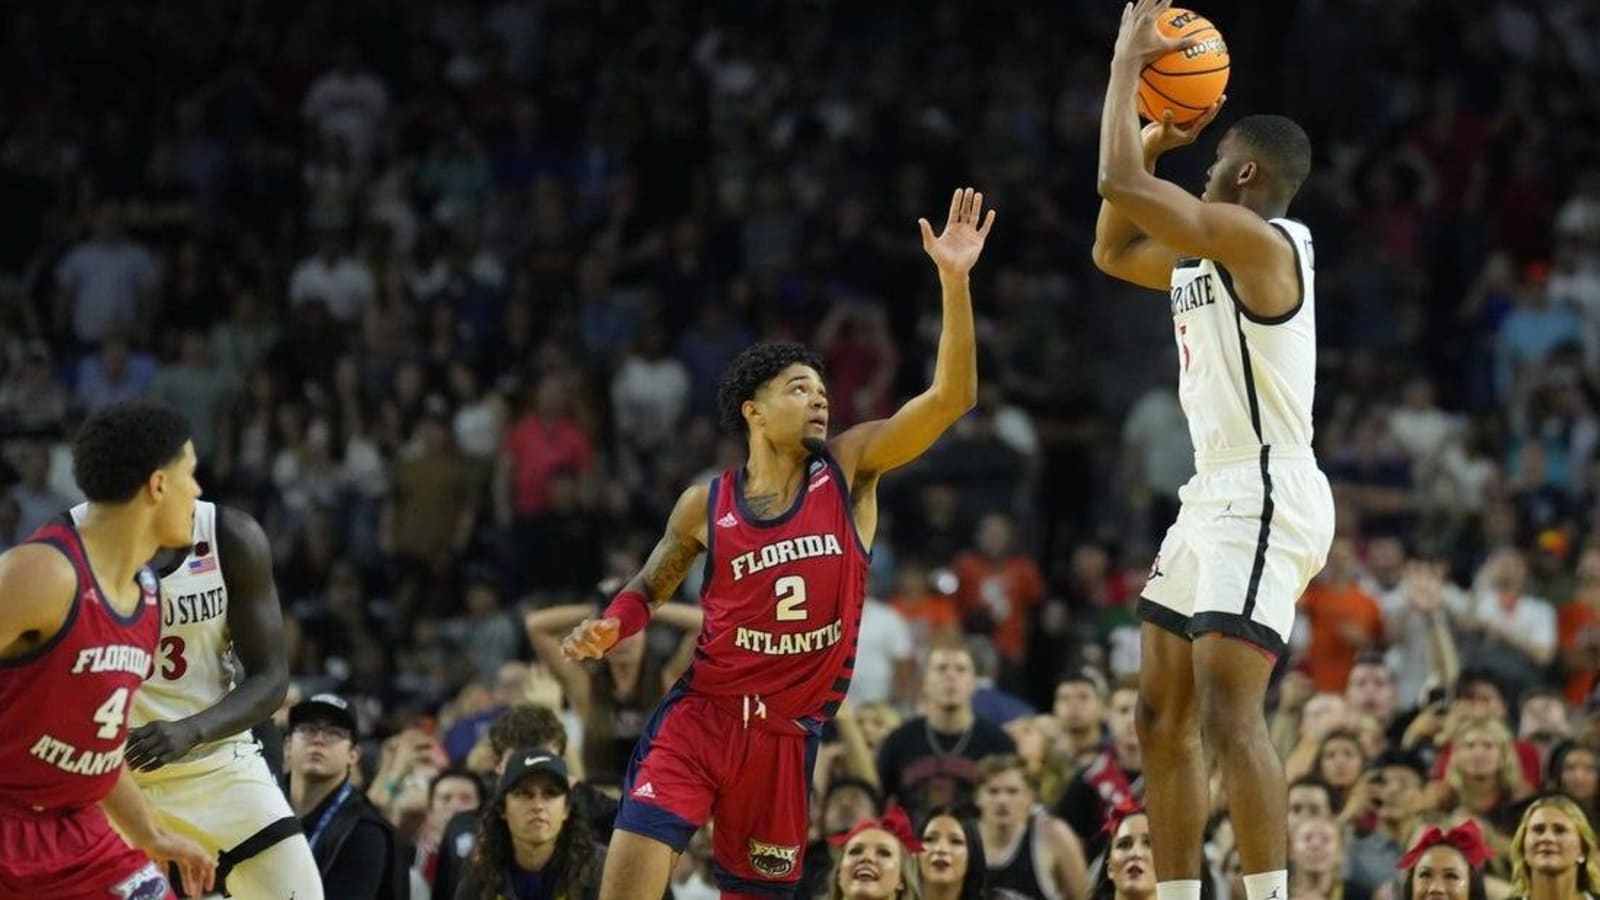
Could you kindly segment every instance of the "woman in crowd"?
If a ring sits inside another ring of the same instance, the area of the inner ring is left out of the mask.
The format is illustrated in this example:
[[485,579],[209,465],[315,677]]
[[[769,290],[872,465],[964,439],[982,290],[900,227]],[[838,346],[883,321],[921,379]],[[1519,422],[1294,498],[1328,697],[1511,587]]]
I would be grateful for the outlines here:
[[926,900],[989,900],[986,885],[987,865],[983,845],[976,821],[959,815],[949,807],[937,807],[930,812],[922,829],[921,836],[924,848],[918,859]]
[[1435,826],[1428,827],[1396,867],[1405,873],[1402,900],[1487,900],[1483,871],[1484,864],[1492,854],[1475,822],[1469,820],[1447,831]]
[[1600,820],[1600,755],[1593,746],[1565,740],[1552,749],[1547,766],[1546,789],[1563,793],[1575,800],[1592,824]]
[[919,866],[913,856],[924,851],[923,843],[916,835],[904,810],[892,806],[883,817],[863,821],[850,831],[831,841],[842,848],[829,881],[828,900],[923,900]]
[[1149,818],[1142,810],[1130,809],[1115,813],[1107,829],[1112,835],[1095,887],[1091,893],[1092,900],[1150,900],[1156,894],[1156,880],[1149,831]]
[[456,890],[455,900],[593,900],[598,896],[604,851],[592,841],[586,820],[571,813],[569,773],[559,753],[543,748],[522,748],[512,752],[493,802],[484,806],[476,846],[466,875]]
[[1510,837],[1517,825],[1518,803],[1529,796],[1511,734],[1503,723],[1495,719],[1479,718],[1466,720],[1453,734],[1451,753],[1442,788],[1433,788],[1441,796],[1437,808],[1442,812],[1473,817],[1490,828],[1484,838],[1500,859],[1490,872],[1503,879],[1509,872],[1505,859]]
[[666,691],[688,668],[704,616],[698,604],[666,603],[657,609],[651,622],[678,630],[682,637],[670,658],[663,660],[648,651],[649,628],[623,640],[595,667],[585,667],[566,658],[561,651],[561,638],[582,620],[597,614],[595,605],[575,602],[528,612],[524,622],[531,643],[540,661],[557,677],[582,724],[582,758],[584,780],[601,787],[614,788],[620,784],[638,737]]
[[1514,887],[1513,896],[1530,900],[1593,900],[1600,889],[1600,861],[1597,857],[1596,835],[1583,810],[1569,797],[1557,794],[1539,797],[1529,805],[1513,838],[1511,852]]
[[1329,788],[1334,811],[1342,809],[1351,791],[1356,785],[1366,765],[1367,757],[1359,733],[1352,729],[1338,729],[1329,733],[1322,741],[1317,754],[1315,772]]

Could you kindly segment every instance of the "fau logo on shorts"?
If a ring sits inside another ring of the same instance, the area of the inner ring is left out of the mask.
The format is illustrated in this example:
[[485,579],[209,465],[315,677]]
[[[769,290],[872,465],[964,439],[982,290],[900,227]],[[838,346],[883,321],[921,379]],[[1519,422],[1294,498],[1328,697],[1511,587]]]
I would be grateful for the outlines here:
[[167,881],[153,862],[140,869],[130,877],[112,888],[112,891],[119,900],[163,900],[169,895],[170,889]]
[[784,879],[793,872],[799,860],[799,847],[769,844],[751,838],[748,843],[748,856],[752,867],[767,877],[773,879]]

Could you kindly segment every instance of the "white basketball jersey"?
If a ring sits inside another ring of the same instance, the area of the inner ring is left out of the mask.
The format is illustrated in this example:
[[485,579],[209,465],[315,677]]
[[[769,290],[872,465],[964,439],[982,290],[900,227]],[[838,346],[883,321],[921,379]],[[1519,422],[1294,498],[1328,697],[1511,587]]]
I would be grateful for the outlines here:
[[1269,220],[1292,244],[1299,276],[1300,302],[1290,312],[1270,319],[1255,316],[1237,301],[1230,272],[1211,259],[1181,258],[1173,269],[1170,295],[1180,366],[1179,395],[1198,458],[1258,448],[1264,445],[1310,448],[1313,436],[1312,413],[1316,368],[1316,343],[1313,240],[1307,227],[1296,220],[1282,218]]
[[[196,502],[191,552],[162,581],[162,629],[153,671],[136,695],[129,721],[134,728],[152,721],[172,721],[189,717],[214,705],[236,685],[231,636],[227,623],[228,600],[217,538],[217,508],[212,502]],[[196,747],[181,762],[194,761],[231,742],[254,742],[247,731]],[[86,503],[71,510],[74,520],[79,522],[87,509]]]

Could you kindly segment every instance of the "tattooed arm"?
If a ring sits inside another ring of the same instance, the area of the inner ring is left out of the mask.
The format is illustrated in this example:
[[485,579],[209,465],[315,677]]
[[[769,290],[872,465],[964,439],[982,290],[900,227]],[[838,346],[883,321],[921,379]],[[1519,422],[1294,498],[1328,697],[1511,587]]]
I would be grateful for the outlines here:
[[[683,492],[669,518],[666,531],[639,572],[624,586],[623,591],[635,591],[645,596],[653,607],[659,607],[671,598],[706,545],[708,485],[695,485]],[[574,660],[599,659],[614,646],[620,634],[621,622],[615,617],[583,620],[562,643],[563,654]]]

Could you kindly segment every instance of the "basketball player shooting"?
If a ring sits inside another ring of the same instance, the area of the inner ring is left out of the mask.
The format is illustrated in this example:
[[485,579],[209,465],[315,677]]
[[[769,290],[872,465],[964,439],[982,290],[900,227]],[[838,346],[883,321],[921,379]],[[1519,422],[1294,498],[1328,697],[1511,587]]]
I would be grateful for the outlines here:
[[1179,392],[1196,452],[1196,476],[1180,491],[1181,511],[1166,534],[1138,608],[1143,624],[1139,729],[1143,750],[1151,832],[1160,900],[1199,900],[1203,827],[1209,803],[1202,737],[1217,759],[1238,841],[1249,900],[1287,900],[1285,779],[1262,716],[1264,697],[1276,659],[1284,653],[1298,597],[1326,559],[1334,527],[1331,491],[1312,454],[1312,409],[1316,356],[1312,239],[1306,225],[1283,216],[1310,169],[1310,143],[1298,125],[1282,116],[1251,116],[1238,121],[1221,138],[1200,199],[1152,173],[1161,153],[1190,143],[1215,116],[1221,101],[1186,130],[1165,121],[1138,128],[1135,95],[1143,66],[1189,43],[1160,35],[1155,23],[1171,0],[1141,0],[1124,8],[1103,111],[1098,180],[1101,199],[1093,261],[1107,275],[1169,294],[1179,355]]
[[662,896],[674,858],[708,817],[715,816],[714,871],[724,898],[794,896],[807,837],[810,772],[824,722],[836,712],[849,686],[877,515],[875,490],[881,474],[915,460],[973,406],[978,388],[969,278],[994,221],[993,211],[981,218],[983,195],[967,188],[954,193],[942,235],[920,220],[924,249],[936,264],[942,288],[943,319],[932,385],[887,419],[864,423],[828,439],[829,402],[819,355],[795,344],[758,344],[733,361],[718,392],[725,426],[748,438],[748,462],[683,492],[653,553],[599,619],[585,620],[567,636],[563,651],[573,659],[596,659],[646,625],[654,608],[674,594],[695,558],[705,552],[704,623],[692,667],[659,705],[633,753],[599,895],[604,900]]

